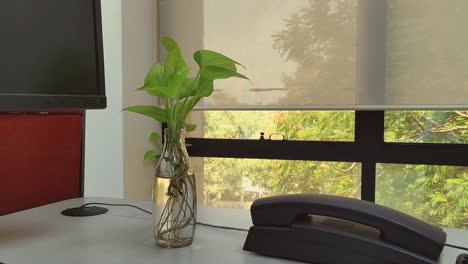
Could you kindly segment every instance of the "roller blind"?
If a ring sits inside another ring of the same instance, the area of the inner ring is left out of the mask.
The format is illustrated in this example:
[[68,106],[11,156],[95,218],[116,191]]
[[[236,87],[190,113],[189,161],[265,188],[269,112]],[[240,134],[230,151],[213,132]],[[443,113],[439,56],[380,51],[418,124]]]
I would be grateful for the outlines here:
[[240,71],[250,77],[252,83],[237,79],[217,81],[214,94],[199,104],[199,109],[352,109],[361,110],[402,109],[468,109],[468,32],[465,27],[468,23],[468,0],[387,0],[210,0],[160,0],[160,35],[173,37],[178,41],[188,62],[197,70],[191,56],[197,49],[211,49],[222,53],[242,63],[248,69]]

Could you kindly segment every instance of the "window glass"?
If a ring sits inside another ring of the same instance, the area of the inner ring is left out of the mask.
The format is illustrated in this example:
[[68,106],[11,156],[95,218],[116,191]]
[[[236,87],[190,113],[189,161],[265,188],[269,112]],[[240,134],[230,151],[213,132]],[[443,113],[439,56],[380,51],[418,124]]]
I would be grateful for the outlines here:
[[[261,131],[265,133],[267,140],[271,134],[278,133],[285,136],[285,139],[294,140],[335,141],[354,141],[354,127],[355,125],[354,112],[300,111],[195,111],[191,115],[187,121],[198,125],[197,130],[188,136],[193,137],[215,138],[236,139],[259,139]],[[271,139],[281,139],[281,135],[273,135]]]
[[447,143],[468,144],[468,111],[386,111],[385,116],[385,142],[427,143]]
[[414,216],[434,225],[458,228],[468,228],[468,167],[421,165],[377,164],[376,190],[376,203],[387,206]]
[[198,182],[199,194],[199,203],[207,206],[248,209],[255,198],[281,194],[304,193],[313,193],[330,194],[356,198],[360,198],[361,188],[360,174],[361,168],[361,163],[334,162],[293,161],[281,160],[249,159],[215,158],[192,158],[192,162]]

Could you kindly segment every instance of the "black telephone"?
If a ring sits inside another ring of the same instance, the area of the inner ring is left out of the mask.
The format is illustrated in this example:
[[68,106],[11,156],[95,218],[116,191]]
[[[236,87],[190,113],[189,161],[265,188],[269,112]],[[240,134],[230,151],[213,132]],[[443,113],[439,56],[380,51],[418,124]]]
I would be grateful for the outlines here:
[[360,200],[335,196],[323,195],[303,194],[305,195],[285,195],[258,199],[251,205],[251,213],[253,225],[250,229],[243,250],[250,251],[269,256],[322,264],[334,263],[379,264],[433,264],[437,262],[446,240],[446,234],[441,228],[433,226],[398,211],[368,202]]

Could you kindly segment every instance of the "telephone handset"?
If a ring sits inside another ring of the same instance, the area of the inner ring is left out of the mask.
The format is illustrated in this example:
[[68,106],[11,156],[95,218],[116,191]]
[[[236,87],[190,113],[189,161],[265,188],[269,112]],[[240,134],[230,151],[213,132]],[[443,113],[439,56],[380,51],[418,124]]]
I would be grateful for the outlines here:
[[244,250],[270,256],[321,264],[334,263],[354,263],[358,264],[377,263],[381,264],[436,263],[444,246],[446,239],[446,234],[441,228],[430,225],[422,221],[392,209],[361,200],[327,195],[300,194],[296,195],[284,195],[258,199],[251,205],[251,213],[253,225],[250,229],[244,245]]

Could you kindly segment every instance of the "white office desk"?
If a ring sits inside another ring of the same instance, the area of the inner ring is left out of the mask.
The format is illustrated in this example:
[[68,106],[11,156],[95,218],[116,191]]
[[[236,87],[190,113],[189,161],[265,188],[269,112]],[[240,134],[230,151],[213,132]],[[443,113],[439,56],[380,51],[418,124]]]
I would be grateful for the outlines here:
[[[109,212],[104,215],[82,218],[63,217],[60,213],[63,209],[75,207],[87,202],[130,203],[150,210],[151,206],[150,202],[131,202],[118,199],[88,198],[69,200],[0,217],[0,261],[9,264],[80,264],[84,263],[97,264],[111,263],[116,264],[124,263],[133,264],[147,263],[178,264],[183,263],[206,264],[273,263],[298,263],[295,262],[260,256],[243,251],[242,247],[246,236],[246,232],[223,230],[201,226],[197,226],[196,237],[192,246],[180,249],[163,249],[155,246],[152,230],[151,216],[132,208],[122,207],[109,207]],[[447,229],[448,237],[448,243],[467,246],[468,242],[468,230],[457,230]],[[455,263],[456,256],[463,251],[446,247],[442,253],[440,263],[447,264]]]

